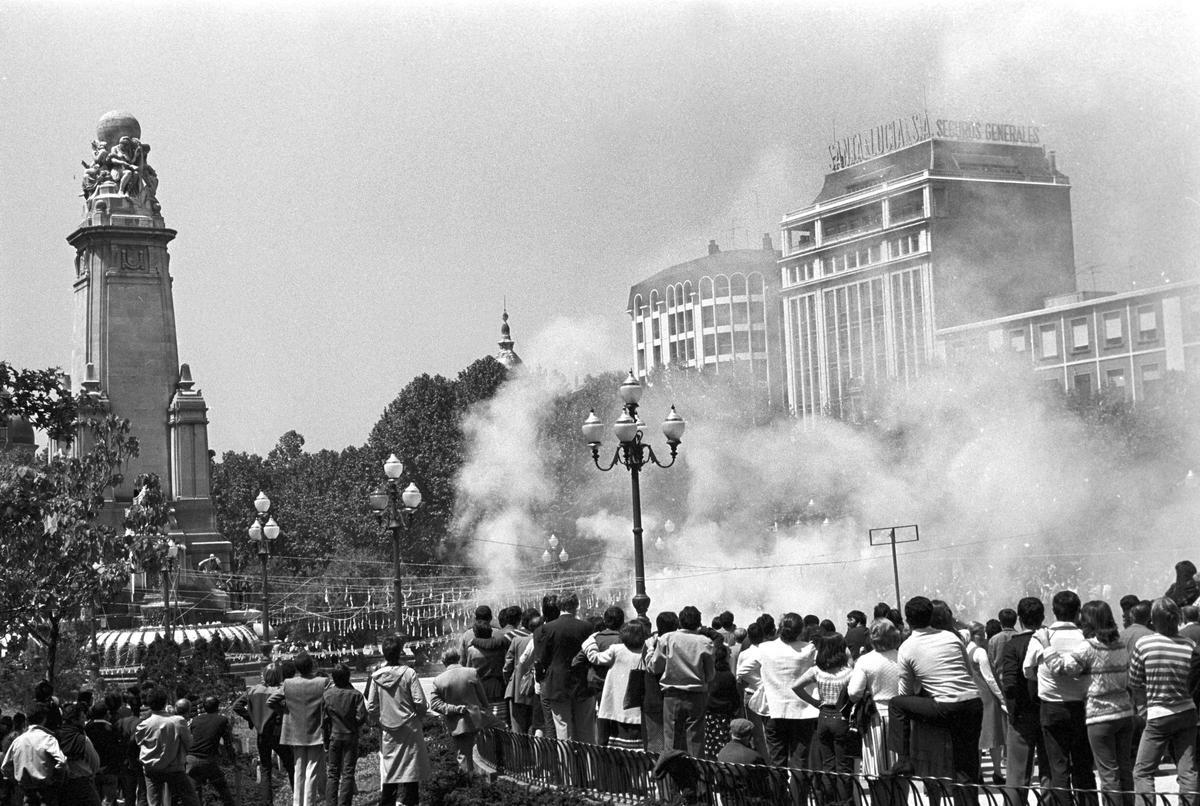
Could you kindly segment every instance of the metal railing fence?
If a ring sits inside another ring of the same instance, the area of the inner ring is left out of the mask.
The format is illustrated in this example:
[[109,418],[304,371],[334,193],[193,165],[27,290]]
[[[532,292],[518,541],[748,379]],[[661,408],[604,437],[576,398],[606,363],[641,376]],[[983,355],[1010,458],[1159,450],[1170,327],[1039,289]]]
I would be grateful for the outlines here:
[[677,757],[656,776],[659,758],[649,752],[516,734],[504,729],[488,729],[479,734],[477,745],[479,756],[500,774],[528,785],[568,788],[594,800],[624,804],[697,803],[715,806],[954,806],[1197,806],[1200,800],[1172,792],[1144,793],[1054,789],[1046,787],[962,784],[947,779],[915,777],[892,778],[769,766],[732,764],[685,756]]

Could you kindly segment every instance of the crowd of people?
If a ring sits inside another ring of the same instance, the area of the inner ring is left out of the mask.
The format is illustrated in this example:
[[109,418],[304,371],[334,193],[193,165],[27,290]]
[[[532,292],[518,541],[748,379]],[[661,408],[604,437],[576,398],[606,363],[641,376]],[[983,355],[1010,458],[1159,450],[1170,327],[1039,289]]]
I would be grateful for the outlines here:
[[[541,609],[478,607],[474,625],[444,651],[442,671],[426,687],[403,658],[403,638],[390,636],[382,644],[383,660],[360,693],[343,663],[323,676],[306,650],[265,666],[261,681],[239,696],[231,709],[255,731],[264,791],[277,761],[287,774],[294,806],[348,806],[354,793],[360,734],[368,725],[379,731],[380,804],[414,806],[431,771],[422,718],[429,712],[442,716],[464,773],[475,774],[475,740],[486,727],[506,727],[514,733],[732,763],[809,769],[819,804],[851,803],[856,772],[873,788],[914,775],[976,785],[1049,787],[1067,803],[1131,806],[1134,793],[1152,793],[1160,764],[1173,761],[1184,802],[1196,802],[1197,705],[1200,695],[1200,615],[1195,566],[1184,560],[1165,596],[1149,601],[1132,594],[1121,599],[1122,627],[1105,601],[1082,602],[1074,591],[1058,591],[1048,604],[1028,596],[984,622],[960,623],[947,603],[917,595],[905,602],[903,615],[887,603],[847,613],[844,631],[815,615],[761,615],[743,628],[725,611],[705,624],[693,605],[627,621],[619,606],[583,619],[575,593],[543,596]],[[171,702],[167,689],[150,683],[95,700],[86,690],[64,706],[46,681],[36,687],[28,714],[0,718],[4,791],[0,804],[165,806],[168,801],[199,805],[199,793],[209,785],[226,806],[234,803],[225,770],[235,757],[232,726],[216,697]],[[991,758],[991,781],[983,781],[982,755]],[[880,803],[890,802],[885,788],[875,788]]]
[[[1081,602],[1075,591],[1058,591],[1048,601],[1026,596],[985,621],[961,623],[948,603],[919,596],[906,601],[903,614],[885,602],[875,606],[872,619],[858,609],[847,612],[845,629],[815,615],[763,615],[741,628],[727,611],[703,625],[701,611],[691,606],[629,621],[617,606],[587,620],[578,616],[575,595],[545,596],[541,612],[505,607],[493,627],[491,609],[483,606],[449,658],[479,682],[472,707],[518,732],[614,747],[629,747],[744,764],[766,764],[838,774],[817,778],[822,802],[849,802],[855,772],[881,781],[915,775],[966,784],[1075,790],[1077,803],[1132,802],[1132,792],[1151,793],[1161,764],[1172,761],[1185,800],[1198,791],[1195,752],[1200,681],[1200,614],[1195,565],[1185,560],[1176,566],[1177,579],[1162,597],[1150,600],[1132,594],[1121,598],[1121,626],[1106,601]],[[990,781],[983,778],[984,757],[991,761]]]

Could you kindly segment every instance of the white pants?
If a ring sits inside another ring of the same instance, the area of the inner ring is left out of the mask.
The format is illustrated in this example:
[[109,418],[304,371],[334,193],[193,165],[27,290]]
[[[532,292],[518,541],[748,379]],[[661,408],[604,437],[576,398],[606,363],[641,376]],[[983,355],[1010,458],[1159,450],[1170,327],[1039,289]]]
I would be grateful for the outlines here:
[[294,771],[293,806],[313,806],[318,801],[324,799],[326,754],[323,745],[313,745],[309,746],[293,746],[294,760]]

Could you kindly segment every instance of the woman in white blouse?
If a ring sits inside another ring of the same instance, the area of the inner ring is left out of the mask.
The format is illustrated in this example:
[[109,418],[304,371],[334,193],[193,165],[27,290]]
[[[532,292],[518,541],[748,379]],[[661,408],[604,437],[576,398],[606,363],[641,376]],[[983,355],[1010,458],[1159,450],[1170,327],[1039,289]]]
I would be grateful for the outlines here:
[[891,767],[895,760],[894,753],[890,752],[887,743],[888,705],[891,698],[897,695],[899,681],[897,651],[901,641],[901,633],[895,624],[887,619],[875,619],[869,627],[869,640],[873,651],[861,655],[855,665],[849,682],[848,693],[852,701],[857,702],[869,693],[874,706],[867,732],[863,737],[862,758],[862,773],[876,777]]

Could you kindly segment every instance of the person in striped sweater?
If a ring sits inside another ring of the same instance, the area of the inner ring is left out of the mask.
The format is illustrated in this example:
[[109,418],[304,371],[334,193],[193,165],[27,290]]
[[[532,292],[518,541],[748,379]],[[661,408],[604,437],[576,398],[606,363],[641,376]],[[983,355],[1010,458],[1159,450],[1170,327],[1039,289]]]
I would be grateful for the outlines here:
[[1139,710],[1144,709],[1146,720],[1134,767],[1134,789],[1139,793],[1155,792],[1154,775],[1168,745],[1175,756],[1181,803],[1196,804],[1197,782],[1195,758],[1197,727],[1197,714],[1187,686],[1194,643],[1178,635],[1181,608],[1172,600],[1163,596],[1152,603],[1151,620],[1156,632],[1140,638],[1132,649],[1129,673],[1129,685]]

